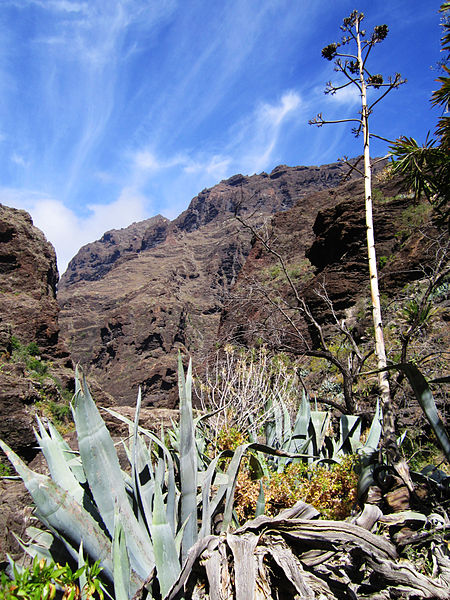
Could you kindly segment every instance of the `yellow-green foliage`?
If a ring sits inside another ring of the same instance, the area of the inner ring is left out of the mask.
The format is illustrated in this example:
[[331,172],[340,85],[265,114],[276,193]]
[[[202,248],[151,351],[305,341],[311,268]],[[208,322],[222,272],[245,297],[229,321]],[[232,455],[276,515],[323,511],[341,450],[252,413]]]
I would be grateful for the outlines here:
[[[72,394],[67,390],[62,389],[60,381],[51,374],[52,363],[41,358],[41,351],[35,340],[27,344],[21,342],[16,336],[12,335],[10,340],[11,350],[11,354],[3,357],[8,361],[25,363],[28,376],[37,384],[36,388],[41,398],[33,404],[40,414],[52,419],[53,423],[62,434],[66,433],[73,430],[73,424],[71,416],[70,405]],[[57,394],[48,394],[45,390],[45,382],[47,379],[53,381],[57,390]]]
[[[293,506],[297,501],[302,500],[314,506],[325,519],[344,519],[349,516],[357,498],[357,486],[358,476],[354,469],[357,457],[350,455],[344,458],[341,463],[330,466],[320,466],[309,467],[303,463],[289,464],[283,473],[272,473],[268,479],[264,477],[265,504],[266,502],[265,514],[272,516],[276,515],[280,510]],[[251,480],[249,471],[243,467],[239,475],[235,496],[235,509],[239,519],[242,522],[254,516],[256,504],[259,493],[259,482]]]
[[432,212],[432,207],[430,203],[424,200],[416,203],[411,203],[402,213],[398,223],[397,222],[398,230],[395,236],[402,241],[405,239],[430,219]]
[[[104,596],[98,577],[101,570],[98,563],[91,566],[86,564],[73,573],[69,565],[62,566],[53,562],[47,563],[45,559],[40,560],[36,557],[30,567],[21,569],[14,567],[14,576],[11,581],[3,572],[0,578],[0,600],[53,600],[57,594],[57,589],[61,591],[65,600],[94,599],[103,600]],[[86,579],[86,583],[80,591],[78,578],[83,575]],[[59,593],[57,597],[62,597]]]
[[241,431],[236,427],[232,427],[228,429],[222,429],[219,434],[217,442],[217,448],[219,452],[226,450],[234,451],[239,446],[243,444],[248,441],[245,437],[242,431]]
[[[313,276],[311,264],[308,259],[304,258],[292,263],[286,264],[286,270],[288,275],[294,284],[307,283]],[[271,282],[276,287],[287,285],[288,283],[285,273],[280,263],[275,263],[275,264],[262,270],[261,275],[263,280],[267,283]]]

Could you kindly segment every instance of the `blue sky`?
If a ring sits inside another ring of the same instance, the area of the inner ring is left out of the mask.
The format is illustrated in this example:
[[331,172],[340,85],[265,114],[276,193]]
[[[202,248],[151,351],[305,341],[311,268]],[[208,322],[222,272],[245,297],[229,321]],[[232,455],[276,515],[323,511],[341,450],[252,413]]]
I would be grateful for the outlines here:
[[[352,116],[358,109],[358,97],[349,92],[332,97],[323,95],[325,82],[334,78],[333,65],[321,57],[321,48],[340,37],[339,25],[355,7],[364,12],[367,29],[386,22],[391,30],[387,39],[373,50],[371,68],[386,75],[399,71],[409,82],[380,103],[371,123],[373,132],[392,138],[407,134],[421,141],[436,124],[437,113],[428,102],[438,73],[432,68],[440,58],[439,0],[176,0],[0,0],[0,203],[26,209],[56,248],[60,273],[81,246],[100,237],[108,229],[119,228],[160,213],[174,219],[198,192],[236,173],[250,174],[271,170],[279,164],[310,165],[333,162],[342,155],[355,156],[361,152],[360,141],[353,138],[347,125],[310,126],[307,121],[320,111],[329,118]],[[373,154],[384,155],[387,146],[375,143]]]

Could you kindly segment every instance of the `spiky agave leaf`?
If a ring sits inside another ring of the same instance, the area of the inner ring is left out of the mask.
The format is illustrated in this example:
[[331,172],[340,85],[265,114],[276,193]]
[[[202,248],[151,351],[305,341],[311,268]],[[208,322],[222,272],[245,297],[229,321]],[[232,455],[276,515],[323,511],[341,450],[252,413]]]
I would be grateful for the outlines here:
[[31,526],[26,528],[26,533],[29,541],[25,542],[20,537],[15,534],[13,534],[17,542],[25,553],[29,555],[33,560],[36,556],[40,559],[43,558],[51,563],[52,557],[50,550],[51,547],[54,542],[54,536],[49,532],[40,530],[40,529]]
[[83,506],[83,500],[85,493],[79,482],[75,477],[66,460],[61,446],[58,440],[49,435],[38,416],[36,416],[39,428],[39,433],[35,430],[34,432],[39,445],[47,462],[51,476],[54,482],[70,493],[79,504]]
[[84,375],[82,383],[77,374],[77,390],[75,394],[72,407],[77,433],[80,454],[91,492],[103,520],[112,538],[114,534],[114,526],[115,502],[121,507],[122,520],[133,570],[138,574],[141,579],[146,580],[154,565],[153,549],[150,538],[146,532],[139,524],[130,504],[114,444],[103,420],[91,396]]
[[382,432],[382,428],[383,418],[381,405],[379,397],[377,399],[376,410],[374,415],[366,442],[360,450],[361,453],[366,454],[370,454],[376,451],[378,447],[381,438]]
[[51,439],[58,443],[65,459],[70,469],[75,477],[81,485],[86,484],[86,478],[79,453],[71,449],[70,447],[59,432],[54,426],[50,420],[47,424]]
[[340,433],[339,452],[344,453],[355,453],[362,444],[360,440],[361,436],[361,420],[359,416],[351,415],[341,415],[340,422]]
[[83,539],[86,552],[95,560],[100,560],[103,567],[108,577],[112,579],[112,566],[110,558],[110,541],[89,513],[66,491],[48,477],[44,475],[33,472],[4,442],[0,441],[0,446],[22,479],[36,505],[36,513],[44,525],[57,532],[74,547],[78,548]]
[[197,539],[197,451],[193,418],[191,393],[192,385],[192,363],[190,359],[187,372],[185,377],[181,356],[179,353],[178,360],[178,373],[180,408],[180,452],[179,456],[180,462],[181,500],[181,523],[186,522],[182,544],[182,556],[184,560],[190,547],[194,545]]
[[132,479],[131,483],[133,491],[133,495],[138,507],[138,519],[150,534],[150,524],[152,520],[152,508],[154,488],[154,482],[153,467],[150,453],[138,432],[139,426],[139,419],[141,404],[141,389],[139,388],[136,407],[134,423],[132,427],[130,422],[129,426],[131,433],[132,445],[129,457],[131,465]]
[[417,400],[428,420],[448,461],[450,461],[450,439],[444,425],[439,416],[431,390],[425,378],[417,367],[411,363],[394,365],[393,368],[404,371],[416,396]]
[[129,600],[130,596],[130,566],[125,537],[125,533],[121,522],[119,510],[116,505],[115,518],[115,523],[112,552],[113,560],[114,586],[115,600]]
[[151,531],[154,549],[156,569],[157,575],[162,597],[164,597],[177,579],[181,570],[175,538],[169,523],[167,521],[165,508],[159,481],[155,487],[153,511],[153,520],[151,526]]
[[[138,431],[152,442],[163,454],[163,459],[159,456],[153,479],[158,476],[160,480],[167,479],[167,499],[166,503],[167,511],[167,519],[174,531],[176,530],[176,509],[179,493],[176,487],[175,480],[175,471],[174,462],[170,452],[166,445],[155,435],[150,431],[142,426],[138,426]],[[132,426],[134,424],[131,420],[114,410],[106,407],[104,410],[122,422]],[[145,477],[146,463],[149,469],[152,469],[151,460],[147,451],[147,464],[144,458],[141,459],[145,469],[139,471],[140,477]],[[145,446],[144,441],[139,442],[139,435],[138,437],[138,446]],[[155,473],[159,470],[159,474]]]

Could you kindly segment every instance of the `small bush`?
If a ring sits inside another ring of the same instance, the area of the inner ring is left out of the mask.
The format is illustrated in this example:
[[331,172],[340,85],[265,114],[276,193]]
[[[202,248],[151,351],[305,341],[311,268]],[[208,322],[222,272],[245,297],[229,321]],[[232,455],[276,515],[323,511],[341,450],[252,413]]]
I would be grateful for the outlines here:
[[8,465],[0,462],[0,477],[7,477],[11,475],[11,467]]
[[60,433],[63,434],[73,430],[74,425],[72,419],[70,407],[70,398],[68,401],[64,393],[62,400],[59,402],[48,398],[42,393],[42,399],[36,402],[35,405],[39,412],[41,414],[50,419]]
[[[288,465],[282,473],[272,473],[268,479],[264,477],[265,505],[265,515],[274,516],[284,509],[293,506],[297,501],[301,500],[314,506],[324,518],[339,520],[347,518],[351,513],[357,499],[357,486],[358,476],[354,469],[357,459],[353,454],[343,458],[342,462],[328,467],[318,465],[310,467],[304,463],[295,463]],[[260,486],[259,481],[252,481],[248,470],[242,469],[238,478],[235,496],[235,510],[240,522],[254,517]]]
[[26,361],[26,365],[29,370],[34,371],[38,375],[42,377],[46,375],[48,370],[48,366],[46,362],[32,356]]
[[387,263],[389,258],[389,257],[383,255],[379,257],[378,261],[378,265],[381,270]]
[[36,342],[32,341],[26,347],[26,352],[31,356],[37,356],[41,353],[39,348]]
[[243,444],[248,441],[245,437],[242,431],[241,431],[236,427],[232,427],[228,429],[223,429],[219,434],[217,442],[217,448],[219,452],[226,450],[234,451],[239,446]]
[[16,336],[12,335],[10,341],[11,347],[13,351],[16,350],[20,349],[22,346],[21,342],[19,340]]
[[[53,562],[47,563],[45,559],[39,560],[36,556],[30,568],[19,569],[14,564],[14,576],[11,581],[4,572],[0,575],[0,600],[54,600],[57,589],[63,591],[63,598],[67,600],[76,600],[82,597],[88,599],[98,598],[103,600],[104,596],[98,577],[101,570],[98,563],[91,566],[86,564],[75,572],[72,571],[69,565],[62,566]],[[82,591],[79,587],[78,578],[84,573],[88,581]]]

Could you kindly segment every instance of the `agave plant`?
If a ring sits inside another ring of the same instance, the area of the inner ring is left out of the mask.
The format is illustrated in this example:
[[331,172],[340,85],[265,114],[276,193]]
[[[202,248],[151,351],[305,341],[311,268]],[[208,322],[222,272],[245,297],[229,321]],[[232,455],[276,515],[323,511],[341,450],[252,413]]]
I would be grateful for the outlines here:
[[289,461],[307,460],[311,465],[323,462],[340,462],[345,455],[357,453],[364,457],[371,456],[377,449],[382,431],[382,417],[380,405],[378,401],[368,436],[364,443],[361,439],[362,433],[361,429],[362,425],[361,417],[352,415],[341,415],[339,422],[339,435],[336,439],[328,433],[332,417],[328,411],[311,410],[311,404],[306,394],[303,393],[302,400],[293,424],[285,404],[281,401],[270,407],[274,416],[273,421],[266,423],[265,430],[266,445],[282,449],[288,452],[301,454],[296,458],[282,458],[274,457],[272,462],[276,461],[275,469],[281,473]]
[[[233,518],[233,498],[238,474],[244,455],[250,450],[261,451],[282,457],[293,458],[299,456],[254,442],[241,445],[234,453],[224,452],[210,461],[198,461],[199,450],[197,446],[191,399],[192,371],[190,362],[186,377],[179,357],[180,422],[175,456],[161,439],[138,425],[141,400],[139,392],[134,423],[109,408],[111,413],[130,425],[129,444],[125,446],[130,465],[128,472],[121,469],[114,443],[90,393],[84,376],[77,370],[76,387],[72,408],[77,433],[79,453],[74,453],[52,424],[46,429],[39,419],[36,437],[48,464],[50,476],[33,472],[5,443],[0,442],[1,447],[23,480],[36,505],[36,515],[51,533],[45,536],[34,536],[26,548],[32,556],[49,557],[55,537],[60,539],[74,561],[79,562],[81,551],[91,563],[99,560],[106,588],[114,591],[119,600],[130,598],[141,588],[146,587],[150,595],[157,594],[164,598],[177,579],[189,550],[198,541],[212,533],[215,518],[221,513],[221,531],[226,532]],[[217,467],[225,456],[231,460],[223,473]]]

